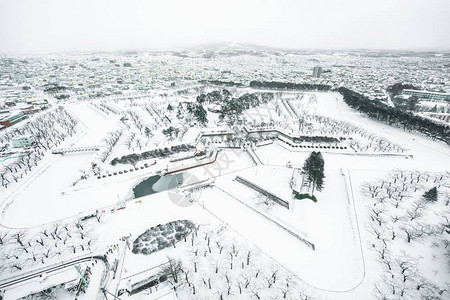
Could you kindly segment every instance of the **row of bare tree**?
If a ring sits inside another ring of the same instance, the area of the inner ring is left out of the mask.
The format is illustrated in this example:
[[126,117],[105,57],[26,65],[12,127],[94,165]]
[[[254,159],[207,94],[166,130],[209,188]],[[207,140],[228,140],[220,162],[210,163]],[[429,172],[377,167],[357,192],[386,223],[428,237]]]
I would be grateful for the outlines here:
[[168,263],[162,270],[162,274],[168,275],[170,284],[177,290],[189,294],[193,297],[224,300],[231,297],[261,299],[313,299],[311,293],[301,288],[295,276],[253,247],[241,241],[228,239],[226,231],[215,231],[206,226],[197,226],[192,234],[185,238],[181,246],[188,253],[178,260],[169,258]]
[[[377,253],[377,257],[384,269],[380,281],[375,284],[374,292],[378,299],[404,298],[439,299],[450,292],[450,283],[435,282],[424,274],[420,263],[427,254],[413,253],[413,248],[404,247],[417,242],[429,244],[433,249],[432,260],[441,259],[450,259],[450,257],[442,257],[442,253],[449,253],[450,240],[446,231],[450,226],[449,188],[450,180],[449,174],[437,173],[427,173],[415,171],[396,170],[387,178],[363,184],[361,193],[373,201],[368,208],[369,219],[367,228],[374,238],[369,247]],[[440,190],[438,203],[429,202],[421,195],[431,186],[436,186]]]
[[[91,223],[78,219],[71,222],[58,222],[44,226],[38,229],[10,230],[1,229],[0,234],[0,255],[2,263],[0,266],[0,272],[11,272],[20,271],[50,262],[56,259],[61,259],[66,255],[72,255],[80,252],[91,251],[97,239]],[[100,223],[101,215],[97,219]]]
[[12,181],[16,182],[26,174],[31,171],[32,167],[36,166],[50,148],[57,146],[69,136],[72,136],[75,132],[78,121],[61,106],[52,111],[48,111],[35,117],[32,117],[30,121],[21,126],[19,126],[13,130],[6,133],[0,137],[0,141],[8,141],[16,136],[30,134],[35,138],[35,146],[24,152],[19,154],[19,157],[11,163],[5,162],[0,170],[1,187],[7,188]]

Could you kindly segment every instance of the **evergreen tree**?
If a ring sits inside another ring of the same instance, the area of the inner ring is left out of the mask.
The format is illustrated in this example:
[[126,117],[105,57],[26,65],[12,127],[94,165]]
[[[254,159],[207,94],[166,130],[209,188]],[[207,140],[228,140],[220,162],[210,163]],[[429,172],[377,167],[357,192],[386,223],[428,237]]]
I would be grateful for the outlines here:
[[312,183],[312,191],[311,195],[313,195],[316,188],[319,192],[323,189],[324,179],[325,178],[324,173],[324,161],[321,153],[313,151],[310,155],[305,161],[303,167],[303,171],[310,183]]
[[338,90],[343,96],[344,101],[351,107],[361,112],[366,114],[371,118],[384,122],[390,125],[398,126],[408,131],[416,131],[434,139],[440,140],[450,145],[450,127],[435,122],[431,120],[422,118],[407,111],[403,112],[398,109],[386,105],[378,101],[372,101],[365,96],[349,89],[341,86]]
[[437,200],[437,187],[434,187],[424,193],[423,196],[423,198],[427,201],[436,202]]
[[207,117],[207,113],[206,111],[201,104],[197,104],[195,109],[194,111],[194,115],[198,122],[203,126],[205,126],[207,123],[208,122]]
[[148,137],[146,138],[150,138],[151,134],[152,136],[151,130],[147,127],[145,127],[144,131],[146,136]]
[[199,104],[203,104],[206,100],[206,96],[205,94],[201,94],[196,98],[198,99],[196,99]]
[[222,91],[223,101],[229,101],[232,97],[232,96],[231,92],[226,89],[223,89]]

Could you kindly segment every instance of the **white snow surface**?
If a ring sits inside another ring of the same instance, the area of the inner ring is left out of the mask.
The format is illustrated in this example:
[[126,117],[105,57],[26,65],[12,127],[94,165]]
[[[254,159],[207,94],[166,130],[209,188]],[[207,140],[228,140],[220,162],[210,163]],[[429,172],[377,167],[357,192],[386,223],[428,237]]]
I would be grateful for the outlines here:
[[[132,188],[137,184],[164,167],[168,160],[160,159],[155,166],[121,175],[99,179],[93,176],[74,185],[73,184],[96,157],[94,153],[72,154],[53,156],[49,154],[20,182],[9,189],[0,191],[2,200],[0,222],[8,230],[34,228],[63,219],[72,223],[77,217],[94,213],[98,209],[106,209],[100,223],[90,220],[97,237],[95,251],[102,254],[109,246],[119,243],[124,250],[126,245],[119,238],[132,234],[131,242],[148,228],[175,220],[185,219],[214,228],[227,224],[227,239],[235,237],[253,246],[265,255],[263,261],[274,261],[297,277],[300,285],[322,298],[333,299],[375,299],[374,286],[384,269],[373,250],[374,236],[368,229],[370,204],[361,191],[361,185],[388,176],[394,170],[404,170],[448,174],[450,163],[450,152],[448,146],[419,135],[376,122],[349,108],[338,93],[315,93],[317,100],[308,110],[312,113],[348,122],[404,147],[412,157],[399,156],[355,155],[323,153],[325,164],[325,188],[315,194],[318,199],[317,204],[308,199],[294,200],[289,184],[293,169],[285,166],[289,161],[294,168],[301,168],[311,150],[292,152],[277,142],[257,148],[255,152],[262,164],[254,161],[244,149],[221,149],[215,163],[186,171],[183,175],[193,183],[213,178],[213,186],[196,193],[194,202],[182,206],[174,195],[185,197],[178,188],[133,200]],[[123,127],[118,119],[102,113],[86,102],[75,102],[66,105],[66,109],[78,118],[82,125],[76,136],[65,141],[60,148],[101,145],[106,134]],[[170,247],[150,255],[136,255],[127,250],[123,254],[123,267],[118,280],[107,282],[111,292],[117,290],[121,279],[166,262],[168,257],[188,257],[182,247]],[[450,282],[448,259],[442,255],[432,262],[432,249],[417,242],[405,245],[406,250],[416,256],[422,253],[424,274],[443,287]],[[261,186],[290,203],[290,210],[277,205],[267,211],[256,203],[256,192],[235,181],[236,176],[240,176]],[[25,286],[8,290],[11,299],[21,297],[37,289],[36,283],[31,282]],[[130,153],[122,145],[118,145],[111,158]],[[266,115],[257,120],[271,117],[273,106],[267,105],[260,110]],[[111,212],[112,206],[127,200],[126,209]],[[297,234],[315,245],[314,251],[291,233]],[[199,131],[195,129],[187,132],[184,139],[193,140]],[[62,274],[54,283],[63,282],[65,274],[74,277],[73,270]],[[108,171],[131,168],[123,165],[113,167],[105,165]],[[96,267],[94,279],[99,286],[100,267]],[[84,299],[94,299],[96,292],[90,289]],[[392,251],[400,253],[400,247],[394,246]],[[179,294],[187,296],[189,291],[183,290]],[[230,299],[239,299],[238,295]]]

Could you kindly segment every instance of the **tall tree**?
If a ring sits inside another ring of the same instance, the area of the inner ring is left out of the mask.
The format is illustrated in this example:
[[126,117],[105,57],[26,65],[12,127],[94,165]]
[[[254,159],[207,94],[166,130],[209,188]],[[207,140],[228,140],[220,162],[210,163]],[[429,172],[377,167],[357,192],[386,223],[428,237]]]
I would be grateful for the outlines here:
[[437,201],[437,187],[434,187],[424,193],[423,196],[424,199],[428,201],[435,202]]
[[182,265],[180,260],[175,260],[169,257],[167,257],[168,261],[168,263],[163,266],[160,271],[158,275],[161,277],[162,276],[167,276],[167,277],[169,281],[172,285],[175,291],[179,280],[179,275],[181,271],[182,273]]
[[208,99],[205,98],[207,98],[205,94],[199,94],[201,95],[197,96],[196,101],[197,99],[197,103],[202,104]]
[[324,171],[324,161],[321,153],[319,152],[313,151],[310,155],[305,161],[303,167],[303,171],[306,176],[309,182],[312,183],[312,190],[311,195],[313,195],[316,188],[319,192],[323,189],[324,179],[325,178]]
[[197,120],[201,126],[205,126],[207,123],[208,122],[207,117],[207,113],[206,111],[201,104],[197,104],[195,109],[194,111],[194,115]]

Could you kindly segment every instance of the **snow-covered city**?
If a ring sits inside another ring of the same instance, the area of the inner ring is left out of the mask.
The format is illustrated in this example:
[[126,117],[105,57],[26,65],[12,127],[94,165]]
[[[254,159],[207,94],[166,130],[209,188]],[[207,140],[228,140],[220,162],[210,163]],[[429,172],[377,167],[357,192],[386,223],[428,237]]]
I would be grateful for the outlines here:
[[[309,50],[304,47],[261,46],[243,41],[207,43],[169,49],[110,50],[12,51],[5,45],[0,60],[0,299],[219,299],[381,299],[450,299],[450,50],[360,49],[351,45],[346,49]],[[13,29],[1,26],[0,36]]]

